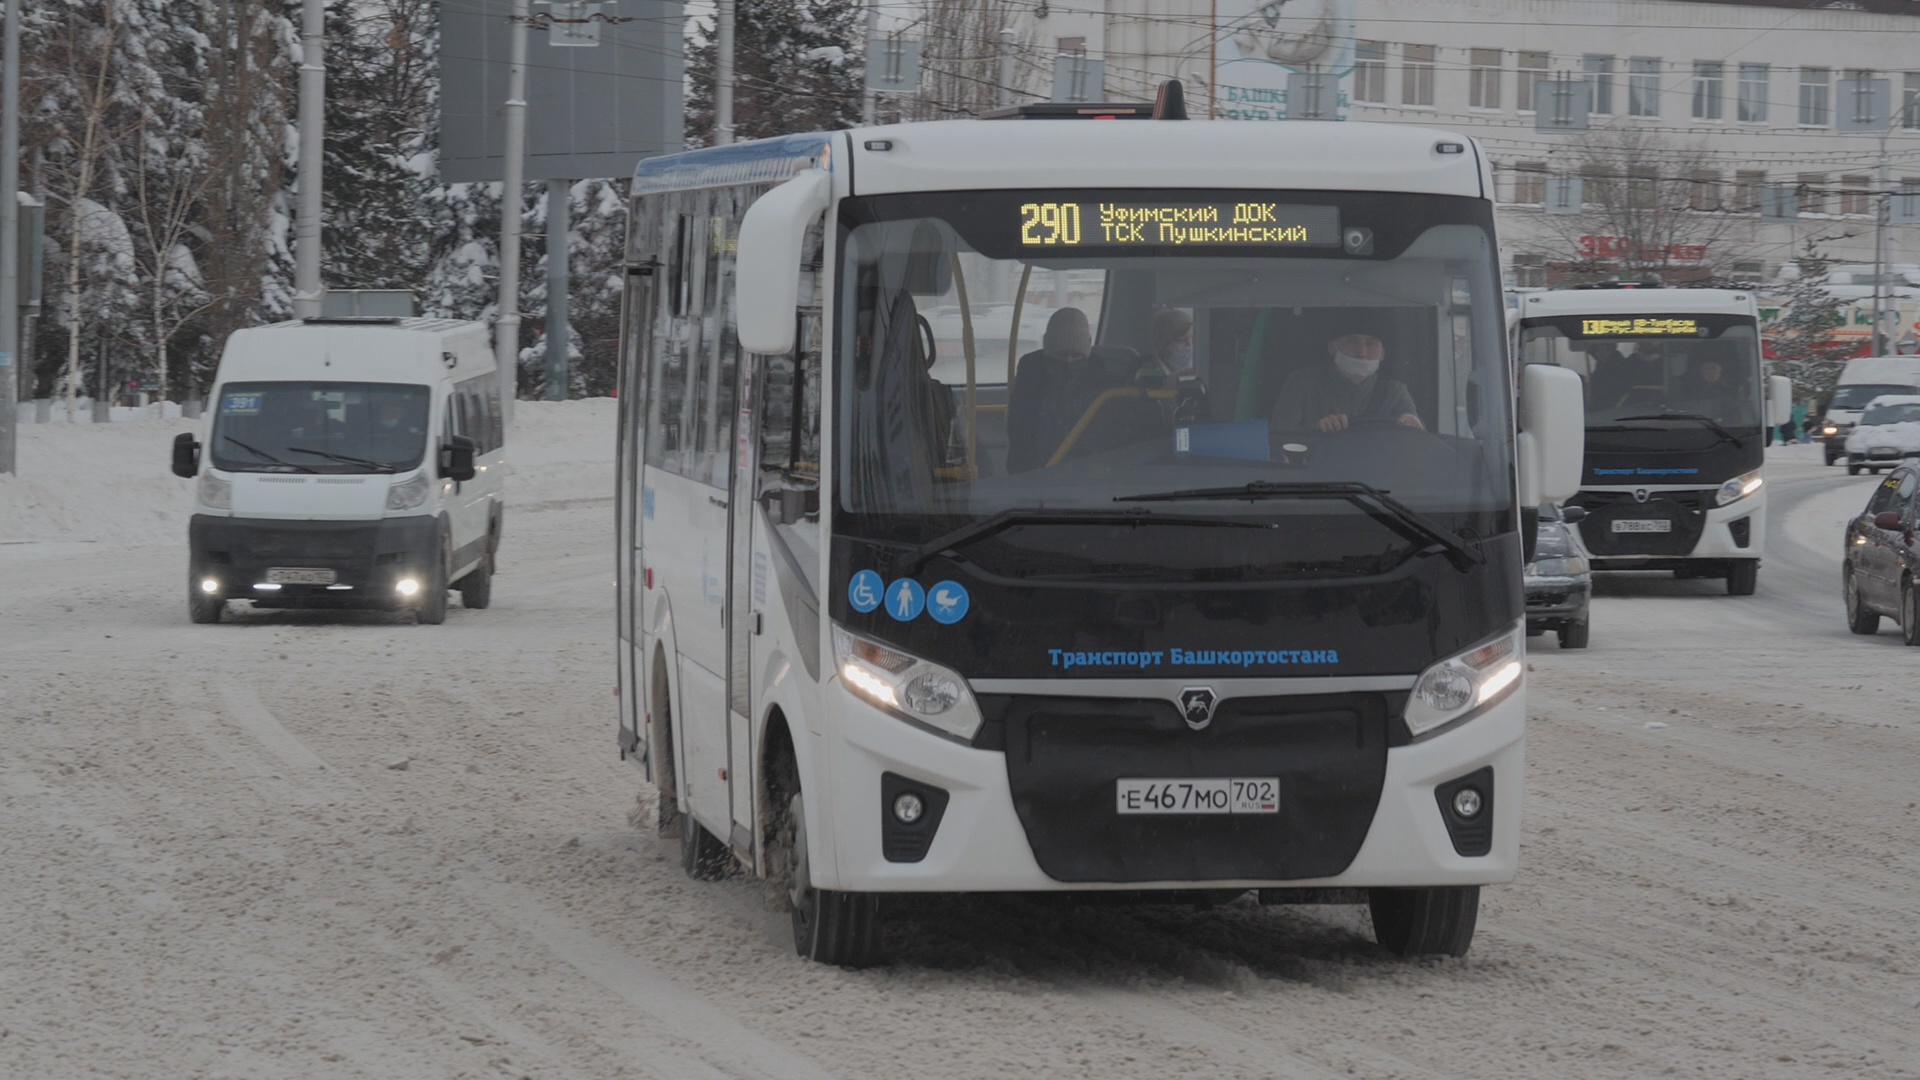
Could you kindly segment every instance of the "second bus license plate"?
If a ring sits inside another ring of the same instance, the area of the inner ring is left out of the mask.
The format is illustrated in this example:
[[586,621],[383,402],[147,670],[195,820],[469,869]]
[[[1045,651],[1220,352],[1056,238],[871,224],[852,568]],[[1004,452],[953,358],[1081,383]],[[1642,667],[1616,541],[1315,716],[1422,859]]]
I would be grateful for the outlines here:
[[336,571],[329,569],[299,568],[269,568],[266,573],[266,582],[276,584],[293,584],[330,585],[336,582]]
[[1251,778],[1117,779],[1117,812],[1121,814],[1278,814],[1279,782],[1277,778]]
[[1669,533],[1672,529],[1672,521],[1665,519],[1615,519],[1611,524],[1611,531],[1615,533]]

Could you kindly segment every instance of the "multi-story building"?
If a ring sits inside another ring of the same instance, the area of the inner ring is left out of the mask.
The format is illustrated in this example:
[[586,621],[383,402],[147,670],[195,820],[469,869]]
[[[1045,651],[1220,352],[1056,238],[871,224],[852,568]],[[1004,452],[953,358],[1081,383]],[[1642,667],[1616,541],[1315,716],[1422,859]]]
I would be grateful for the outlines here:
[[[1107,98],[1144,98],[1166,77],[1184,80],[1191,112],[1252,123],[1283,122],[1316,106],[1287,100],[1290,74],[1317,74],[1316,99],[1341,119],[1430,124],[1474,135],[1493,158],[1499,189],[1501,239],[1511,285],[1549,285],[1570,275],[1654,274],[1668,280],[1769,278],[1810,247],[1833,261],[1874,264],[1877,212],[1884,201],[1893,222],[1884,230],[1884,262],[1914,262],[1919,253],[1920,195],[1920,4],[1910,0],[1747,0],[1112,0],[1098,9],[1042,1],[1024,17],[1021,87],[1045,98],[1052,54],[1058,45],[1104,63]],[[1535,88],[1559,84],[1561,100],[1585,99],[1590,108],[1585,133],[1538,132]],[[1890,89],[1876,112],[1870,93]]]

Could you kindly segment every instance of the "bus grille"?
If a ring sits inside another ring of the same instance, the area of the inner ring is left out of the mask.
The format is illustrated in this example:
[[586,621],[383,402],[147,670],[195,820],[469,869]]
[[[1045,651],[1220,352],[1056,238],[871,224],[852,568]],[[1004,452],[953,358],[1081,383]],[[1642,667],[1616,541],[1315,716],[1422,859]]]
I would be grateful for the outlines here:
[[[1709,493],[1688,491],[1652,492],[1645,503],[1636,502],[1631,492],[1581,491],[1568,504],[1586,508],[1589,516],[1578,525],[1584,546],[1595,557],[1669,557],[1690,555],[1695,548],[1704,529]],[[1612,522],[1622,519],[1661,519],[1670,522],[1670,532],[1613,532]]]

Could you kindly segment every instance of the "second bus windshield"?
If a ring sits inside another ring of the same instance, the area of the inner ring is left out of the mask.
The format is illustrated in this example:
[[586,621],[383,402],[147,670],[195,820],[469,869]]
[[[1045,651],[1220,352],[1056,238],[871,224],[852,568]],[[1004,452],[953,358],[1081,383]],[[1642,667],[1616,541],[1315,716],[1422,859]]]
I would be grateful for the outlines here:
[[1708,416],[1728,428],[1758,430],[1760,389],[1755,380],[1758,339],[1753,318],[1734,315],[1665,314],[1654,316],[1563,316],[1522,322],[1520,336],[1521,363],[1555,363],[1582,375],[1589,423],[1598,423],[1671,411]]

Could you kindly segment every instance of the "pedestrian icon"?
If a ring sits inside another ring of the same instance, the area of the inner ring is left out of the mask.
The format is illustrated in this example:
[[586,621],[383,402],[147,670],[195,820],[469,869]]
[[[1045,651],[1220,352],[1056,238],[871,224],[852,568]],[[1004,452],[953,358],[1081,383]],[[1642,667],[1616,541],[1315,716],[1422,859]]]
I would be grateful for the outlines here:
[[965,617],[970,607],[970,598],[966,589],[954,581],[943,581],[932,587],[928,594],[928,610],[931,617],[940,624],[951,625]]
[[916,582],[910,579],[900,579],[888,588],[886,603],[888,614],[898,621],[907,622],[917,618],[925,608],[926,597],[923,588]]
[[879,607],[884,593],[883,581],[877,572],[869,569],[856,572],[851,579],[848,592],[849,601],[854,610],[860,613],[870,613]]

